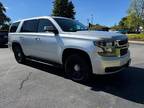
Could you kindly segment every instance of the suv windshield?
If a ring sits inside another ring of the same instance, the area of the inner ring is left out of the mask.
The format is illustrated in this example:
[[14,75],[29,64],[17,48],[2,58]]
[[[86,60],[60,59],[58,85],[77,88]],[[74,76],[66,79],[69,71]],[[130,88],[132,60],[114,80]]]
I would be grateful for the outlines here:
[[86,26],[85,26],[79,22],[71,19],[58,18],[54,18],[54,19],[58,24],[64,32],[72,32],[81,31],[88,30]]

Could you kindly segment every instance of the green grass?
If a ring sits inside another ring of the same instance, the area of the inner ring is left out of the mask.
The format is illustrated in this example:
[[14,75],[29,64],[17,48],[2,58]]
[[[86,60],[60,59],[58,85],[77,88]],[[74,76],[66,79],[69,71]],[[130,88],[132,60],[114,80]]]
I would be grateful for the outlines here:
[[127,34],[127,35],[129,39],[130,40],[143,41],[144,41],[144,34]]

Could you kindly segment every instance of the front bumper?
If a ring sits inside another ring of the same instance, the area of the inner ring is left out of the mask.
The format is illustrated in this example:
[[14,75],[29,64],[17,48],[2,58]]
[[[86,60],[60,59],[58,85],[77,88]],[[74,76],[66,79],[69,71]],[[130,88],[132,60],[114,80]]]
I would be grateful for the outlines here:
[[115,73],[120,71],[126,67],[129,66],[129,65],[131,61],[130,56],[130,52],[128,51],[129,52],[125,55],[120,57],[103,57],[98,55],[91,60],[92,61],[93,73],[96,74],[110,74]]

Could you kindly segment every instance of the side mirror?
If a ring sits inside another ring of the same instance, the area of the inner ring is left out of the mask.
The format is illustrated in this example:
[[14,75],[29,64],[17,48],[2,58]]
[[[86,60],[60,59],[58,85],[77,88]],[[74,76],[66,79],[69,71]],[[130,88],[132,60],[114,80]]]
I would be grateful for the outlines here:
[[53,32],[54,34],[58,34],[58,31],[55,27],[51,26],[44,26],[44,31],[47,32],[48,31],[49,32]]

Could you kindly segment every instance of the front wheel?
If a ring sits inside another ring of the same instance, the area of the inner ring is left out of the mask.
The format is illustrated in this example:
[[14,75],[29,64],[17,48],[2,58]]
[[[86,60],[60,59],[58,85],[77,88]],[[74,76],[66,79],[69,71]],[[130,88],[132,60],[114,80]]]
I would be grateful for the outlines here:
[[15,58],[18,63],[24,63],[25,61],[25,56],[23,52],[21,47],[17,45],[18,46],[14,46],[13,50]]
[[83,56],[77,55],[72,55],[68,57],[65,63],[65,71],[68,77],[72,80],[78,82],[85,82],[90,80],[90,77],[92,73],[91,70],[90,65],[87,60],[87,58],[86,60]]

